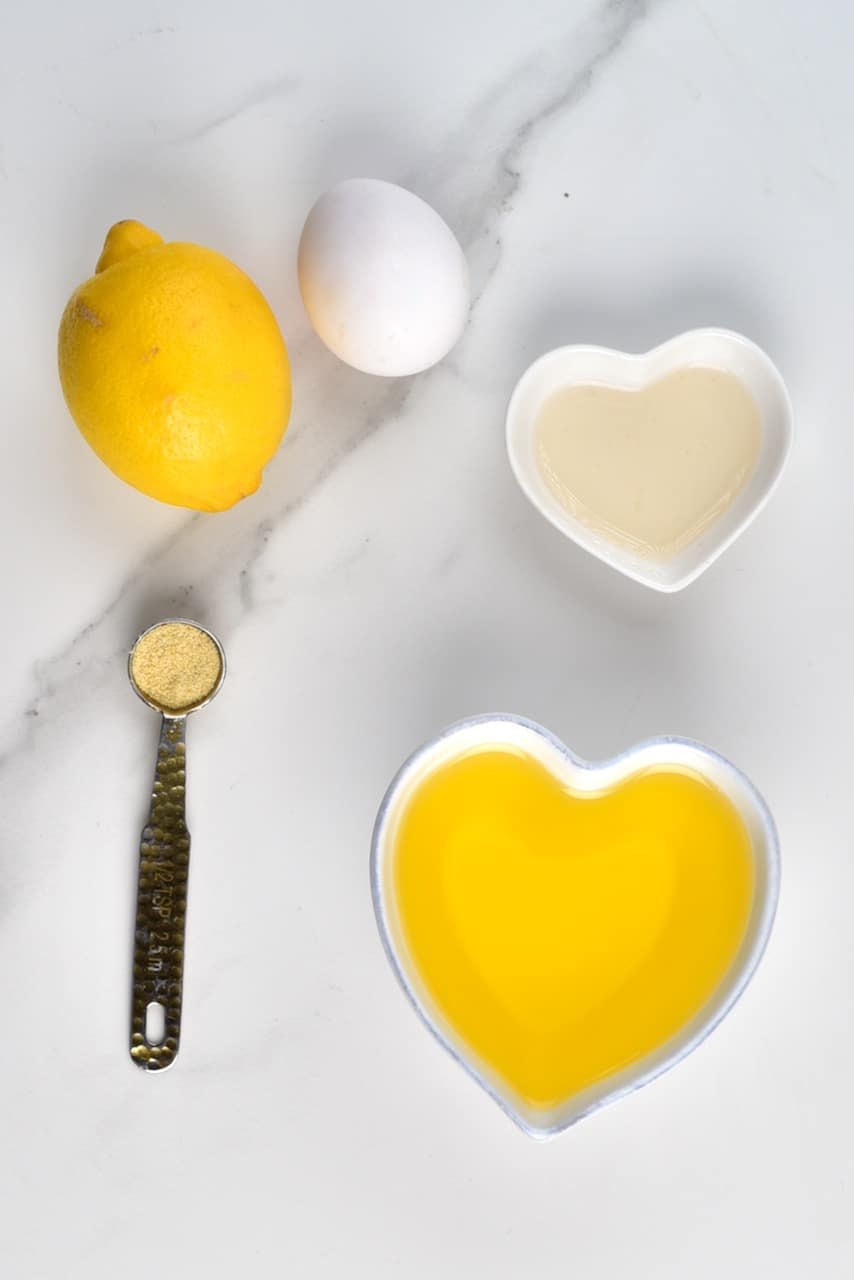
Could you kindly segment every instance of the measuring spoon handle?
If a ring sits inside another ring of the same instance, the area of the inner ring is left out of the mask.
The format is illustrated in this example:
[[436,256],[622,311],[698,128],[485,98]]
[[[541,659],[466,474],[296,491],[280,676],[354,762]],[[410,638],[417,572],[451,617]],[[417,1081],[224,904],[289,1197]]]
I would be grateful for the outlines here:
[[134,942],[130,1056],[145,1071],[159,1071],[171,1066],[177,1056],[180,1039],[186,909],[190,838],[185,819],[185,738],[186,716],[175,717],[163,716],[149,817],[141,835]]

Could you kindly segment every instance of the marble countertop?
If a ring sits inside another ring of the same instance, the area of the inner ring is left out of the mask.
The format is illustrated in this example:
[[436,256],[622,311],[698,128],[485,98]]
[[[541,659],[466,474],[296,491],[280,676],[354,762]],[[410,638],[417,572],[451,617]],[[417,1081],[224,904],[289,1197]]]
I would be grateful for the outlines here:
[[[6,579],[0,693],[0,999],[2,1003],[2,1257],[8,1280],[141,1280],[156,1270],[188,1276],[651,1278],[655,1280],[852,1275],[854,867],[851,851],[852,640],[851,347],[854,326],[853,9],[756,0],[427,4],[178,0],[34,2],[0,19],[3,412],[0,522]],[[743,766],[765,793],[781,829],[784,891],[769,952],[749,992],[712,1039],[670,1075],[545,1146],[528,1141],[427,1036],[397,989],[378,942],[368,888],[368,846],[377,803],[402,758],[446,723],[488,709],[537,718],[589,759],[609,756],[639,739],[666,732],[705,740]],[[673,598],[647,592],[574,548],[539,519],[512,481],[503,446],[503,408],[516,377],[539,352],[573,340],[643,350],[690,326],[738,328],[768,350],[789,382],[797,417],[796,451],[772,505],[698,583]],[[108,225],[126,215],[226,252],[260,282],[291,348],[296,400],[289,433],[258,494],[222,516],[198,516],[156,504],[119,483],[89,452],[64,409],[55,371],[56,326],[69,291],[90,273]],[[385,382],[347,370],[311,334],[297,291],[294,254],[303,217],[321,189],[355,174],[407,184],[441,211],[467,250],[476,300],[467,333],[447,361],[417,379]],[[227,646],[231,673],[217,703],[190,725],[189,817],[193,841],[182,1054],[174,1070],[155,1080],[134,1069],[126,1049],[135,865],[158,727],[127,687],[125,653],[142,626],[176,612],[210,624]]]

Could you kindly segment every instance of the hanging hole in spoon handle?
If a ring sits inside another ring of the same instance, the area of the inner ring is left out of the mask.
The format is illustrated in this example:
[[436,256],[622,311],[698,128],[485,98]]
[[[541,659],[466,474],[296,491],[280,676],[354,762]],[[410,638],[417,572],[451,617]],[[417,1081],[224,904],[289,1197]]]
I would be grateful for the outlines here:
[[162,714],[157,761],[148,819],[140,843],[133,967],[130,1056],[145,1071],[161,1071],[173,1064],[180,1044],[190,838],[185,819],[186,757],[186,715],[208,703],[219,690],[225,675],[225,655],[217,638],[196,623],[177,619],[164,621],[142,633],[131,652],[128,666],[131,685],[145,703]]

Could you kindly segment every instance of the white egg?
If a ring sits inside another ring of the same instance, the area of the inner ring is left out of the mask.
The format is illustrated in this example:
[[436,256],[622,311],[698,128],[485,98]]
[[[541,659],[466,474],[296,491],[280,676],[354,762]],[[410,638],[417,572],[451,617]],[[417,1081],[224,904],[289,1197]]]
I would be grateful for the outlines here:
[[464,327],[469,310],[469,284],[467,264],[460,245],[443,219],[420,198],[395,184],[373,179],[357,179],[341,182],[319,198],[309,214],[301,235],[298,263],[300,290],[312,325],[326,346],[344,362],[366,373],[389,376],[411,375],[435,364],[453,347]]

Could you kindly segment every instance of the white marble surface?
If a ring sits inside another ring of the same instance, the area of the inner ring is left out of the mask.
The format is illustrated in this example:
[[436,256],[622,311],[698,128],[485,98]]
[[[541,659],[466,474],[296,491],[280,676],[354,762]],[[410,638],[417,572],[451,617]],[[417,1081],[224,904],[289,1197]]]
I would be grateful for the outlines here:
[[[854,307],[853,11],[849,5],[749,0],[630,3],[274,2],[33,3],[5,6],[0,33],[3,407],[0,438],[5,592],[0,717],[0,992],[3,1014],[0,1204],[3,1274],[10,1280],[182,1276],[672,1278],[850,1276],[854,1267],[854,1064],[851,800],[854,629],[851,378]],[[732,756],[762,787],[780,822],[785,874],[777,927],[760,975],[728,1022],[676,1072],[544,1147],[527,1141],[428,1038],[398,992],[378,944],[367,887],[368,840],[377,803],[403,755],[447,721],[492,708],[537,717],[591,758],[661,731],[699,737]],[[501,438],[504,403],[518,372],[543,349],[576,339],[641,349],[699,323],[740,328],[769,350],[790,382],[800,434],[784,484],[756,525],[694,586],[675,598],[655,597],[586,557],[541,523],[511,481]],[[65,410],[55,376],[55,329],[68,292],[90,272],[108,224],[125,215],[220,249],[246,267],[271,298],[292,351],[296,403],[289,434],[258,495],[227,514],[206,518],[159,506],[118,483],[84,446]],[[316,193],[337,179],[362,173],[403,181],[434,204],[460,234],[478,297],[465,339],[441,367],[410,382],[381,383],[341,367],[309,332],[294,279],[297,232]],[[151,1079],[133,1069],[125,1049],[135,860],[158,726],[128,690],[123,655],[142,625],[175,611],[207,621],[227,644],[231,676],[217,703],[191,725],[190,821],[194,839],[183,1052],[173,1072]]]

